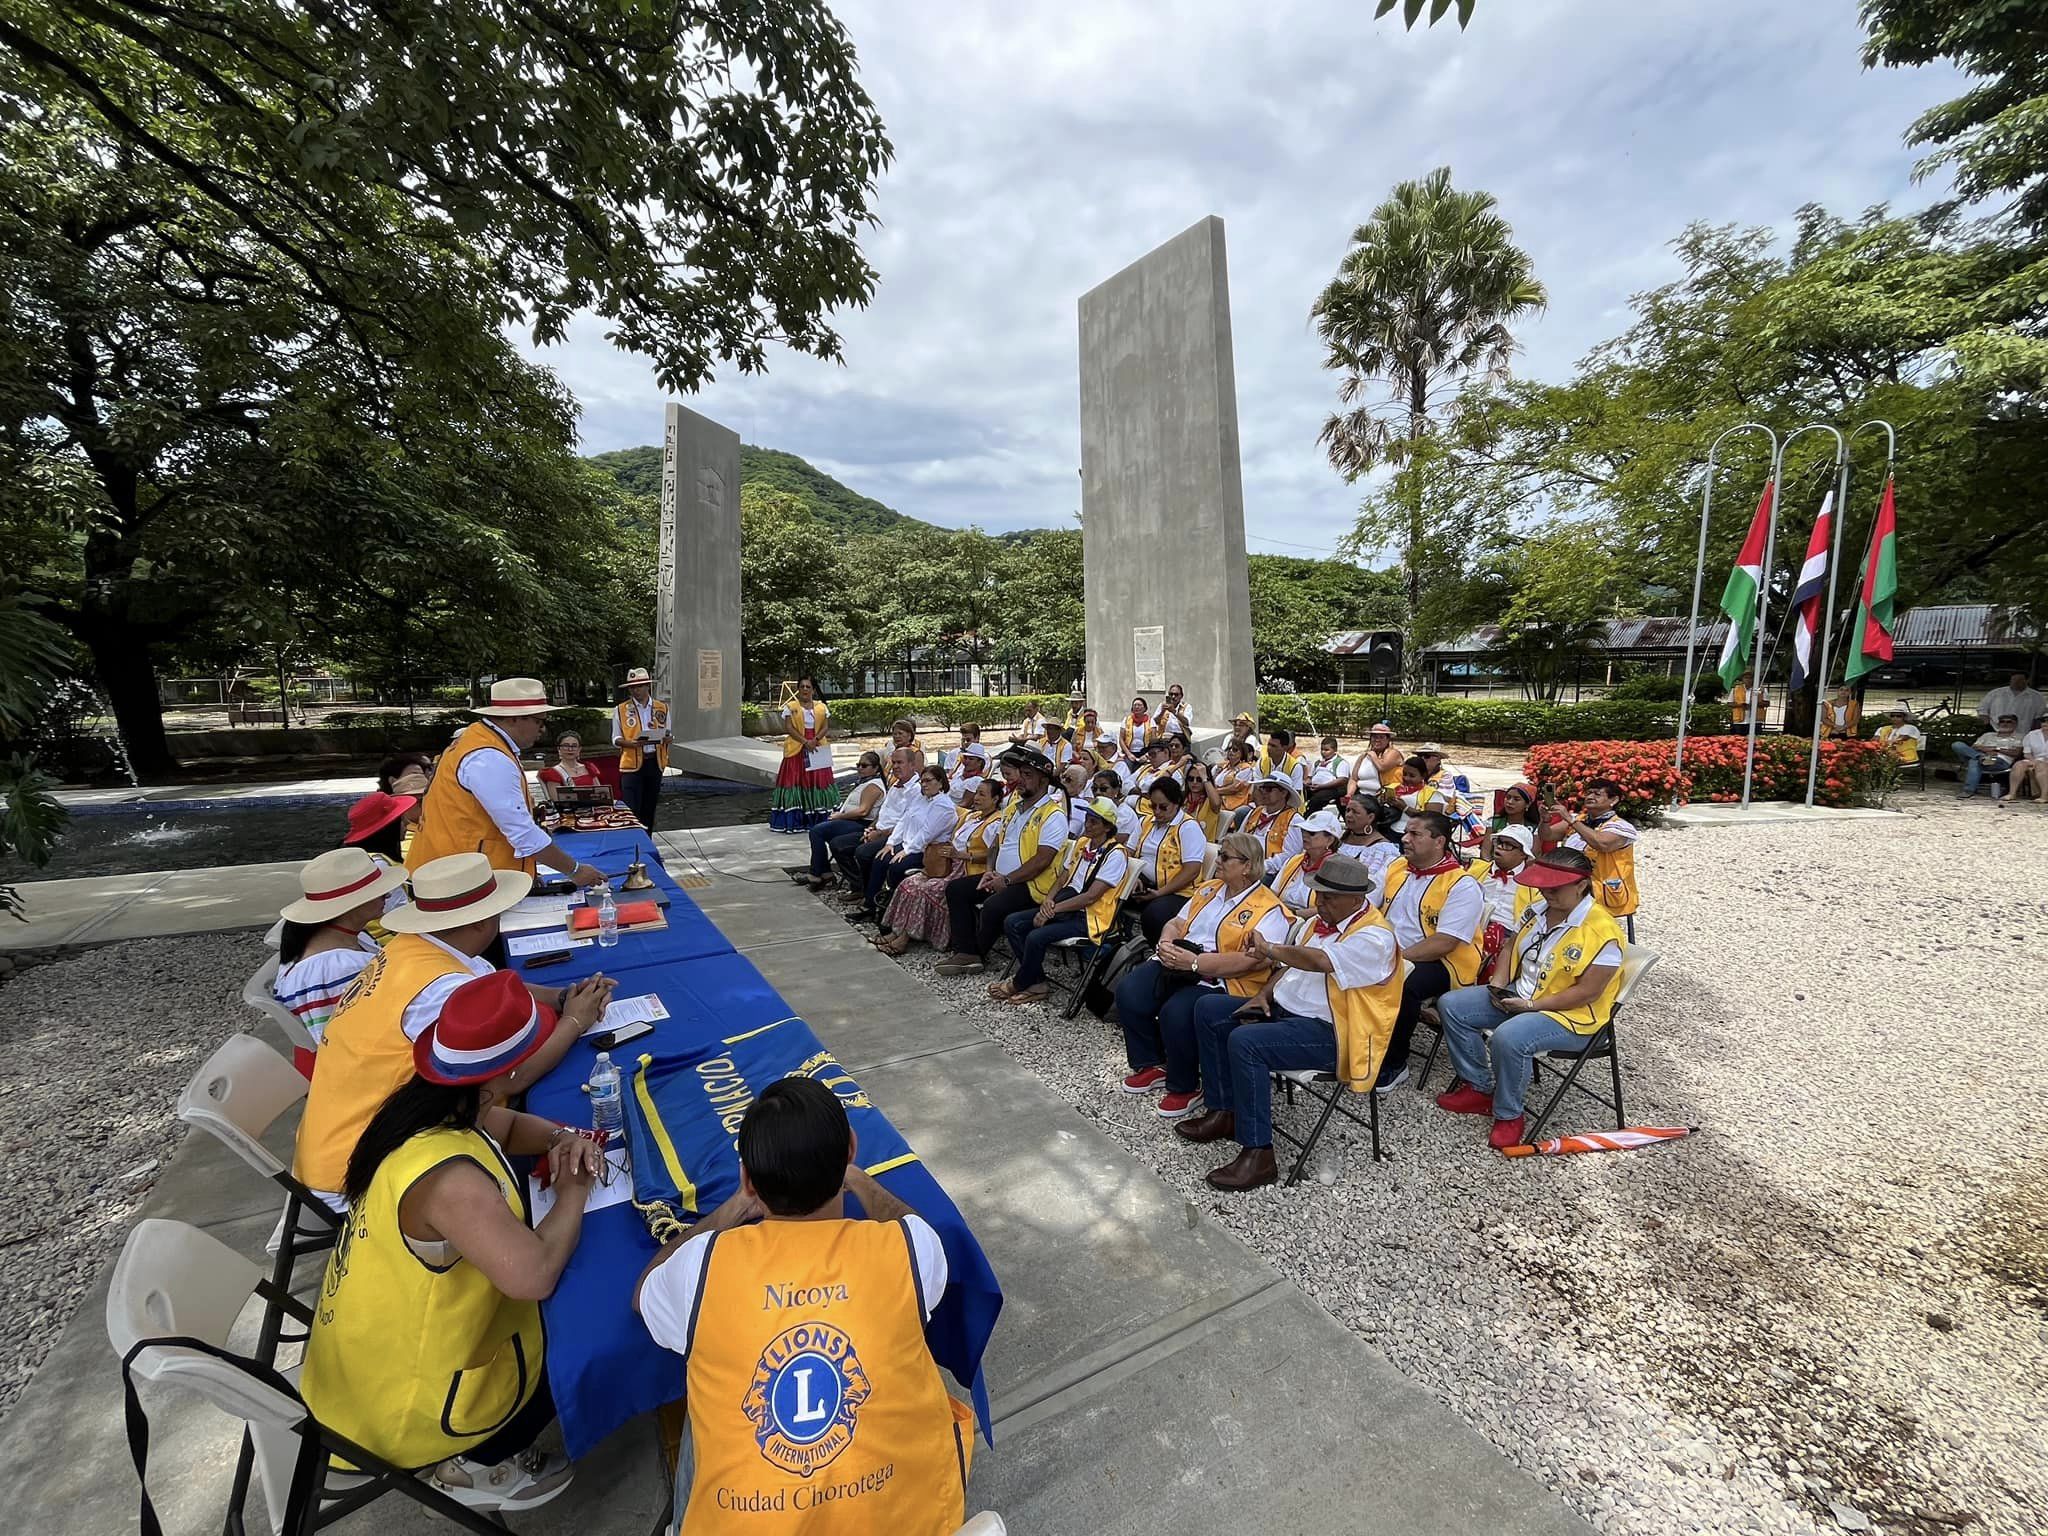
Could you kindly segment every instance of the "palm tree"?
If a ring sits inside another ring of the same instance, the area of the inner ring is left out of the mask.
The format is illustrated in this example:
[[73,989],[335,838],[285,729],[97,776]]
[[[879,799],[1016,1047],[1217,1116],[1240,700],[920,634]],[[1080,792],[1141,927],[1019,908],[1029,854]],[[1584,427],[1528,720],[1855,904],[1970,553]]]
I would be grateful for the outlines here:
[[[1445,391],[1460,386],[1475,373],[1502,378],[1517,344],[1508,325],[1542,310],[1548,298],[1490,193],[1454,191],[1448,166],[1401,184],[1356,230],[1336,276],[1315,301],[1310,316],[1327,350],[1325,366],[1340,373],[1340,411],[1327,420],[1319,436],[1334,466],[1350,480],[1381,462],[1407,464],[1431,428],[1431,410]],[[1414,633],[1421,596],[1424,500],[1419,482],[1410,488],[1403,545],[1407,633],[1403,662],[1405,686],[1420,686],[1421,660]],[[1383,386],[1389,399],[1369,399],[1374,386]]]

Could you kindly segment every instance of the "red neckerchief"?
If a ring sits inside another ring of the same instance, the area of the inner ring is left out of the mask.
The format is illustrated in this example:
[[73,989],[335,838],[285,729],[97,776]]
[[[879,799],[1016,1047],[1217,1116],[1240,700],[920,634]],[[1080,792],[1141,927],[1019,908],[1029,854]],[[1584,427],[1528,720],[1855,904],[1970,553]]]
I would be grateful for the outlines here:
[[1492,878],[1502,883],[1514,883],[1516,871],[1504,871],[1496,868],[1491,872]]
[[1334,935],[1339,932],[1339,928],[1318,917],[1312,931],[1314,937],[1326,937]]
[[1450,870],[1463,868],[1455,856],[1447,852],[1445,857],[1436,865],[1423,869],[1411,869],[1409,874],[1413,877],[1430,878]]
[[1305,857],[1301,872],[1305,874],[1311,874],[1317,871],[1330,856],[1326,854],[1312,862],[1307,861]]

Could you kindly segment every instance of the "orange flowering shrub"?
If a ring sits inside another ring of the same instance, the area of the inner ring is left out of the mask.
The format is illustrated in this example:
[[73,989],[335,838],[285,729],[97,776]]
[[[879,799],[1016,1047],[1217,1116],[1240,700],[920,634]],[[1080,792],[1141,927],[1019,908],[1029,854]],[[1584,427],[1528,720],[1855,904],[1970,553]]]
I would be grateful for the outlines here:
[[[1740,799],[1746,738],[1738,735],[1688,737],[1683,772],[1673,769],[1674,741],[1606,741],[1549,743],[1531,748],[1525,760],[1525,775],[1533,783],[1553,786],[1562,800],[1575,801],[1586,779],[1605,777],[1622,784],[1625,794],[1623,813],[1633,819],[1687,801],[1735,802]],[[1822,742],[1815,801],[1832,806],[1864,803],[1872,798],[1887,769],[1886,749],[1871,740]],[[1752,799],[1804,801],[1810,741],[1773,734],[1757,737]]]

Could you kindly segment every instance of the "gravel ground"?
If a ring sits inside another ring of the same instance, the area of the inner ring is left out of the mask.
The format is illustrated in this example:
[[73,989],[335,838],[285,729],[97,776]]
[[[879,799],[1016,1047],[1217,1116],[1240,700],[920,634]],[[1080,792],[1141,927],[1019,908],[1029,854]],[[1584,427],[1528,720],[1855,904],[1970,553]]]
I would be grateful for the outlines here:
[[240,987],[263,955],[260,936],[247,932],[132,941],[84,951],[25,972],[0,985],[0,1150],[7,1177],[0,1181],[0,1413],[3,1418],[124,1239],[156,1177],[182,1137],[174,1102],[193,1072],[227,1034],[254,1021],[239,1000]]
[[[2048,1520],[2048,1062],[2041,1049],[2040,942],[2048,930],[2048,812],[1961,805],[1939,793],[1907,797],[1906,819],[1649,832],[1640,854],[1648,908],[1639,935],[1664,955],[1623,1019],[1622,1044],[1632,1123],[1702,1126],[1702,1135],[1638,1152],[1508,1162],[1483,1146],[1483,1122],[1444,1115],[1421,1093],[1396,1091],[1381,1120],[1392,1162],[1373,1166],[1361,1133],[1336,1122],[1334,1182],[1222,1197],[1200,1178],[1232,1151],[1188,1145],[1114,1082],[1126,1070],[1113,1026],[988,1002],[984,980],[937,978],[922,946],[903,963],[1111,1136],[1218,1219],[1605,1532],[1959,1532],[2038,1536]],[[1598,1128],[1598,1108],[1584,1102],[1561,1128]]]

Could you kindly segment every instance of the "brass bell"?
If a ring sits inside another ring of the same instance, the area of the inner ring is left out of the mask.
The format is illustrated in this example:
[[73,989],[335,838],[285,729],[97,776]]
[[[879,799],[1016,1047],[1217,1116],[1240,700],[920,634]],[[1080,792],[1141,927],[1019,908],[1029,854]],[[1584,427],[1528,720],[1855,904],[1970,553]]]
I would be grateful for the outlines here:
[[629,866],[622,883],[622,889],[626,891],[639,891],[654,888],[654,883],[648,874],[644,861],[636,859]]

